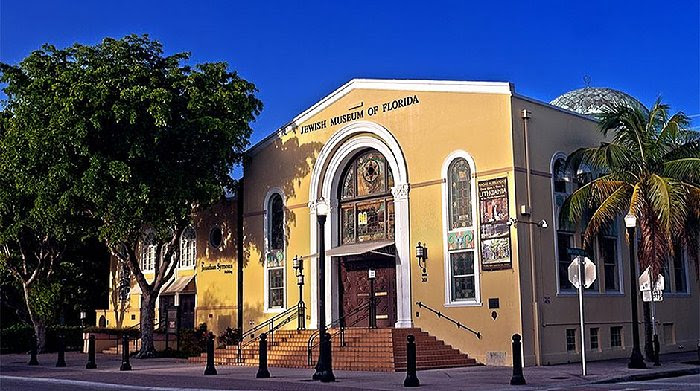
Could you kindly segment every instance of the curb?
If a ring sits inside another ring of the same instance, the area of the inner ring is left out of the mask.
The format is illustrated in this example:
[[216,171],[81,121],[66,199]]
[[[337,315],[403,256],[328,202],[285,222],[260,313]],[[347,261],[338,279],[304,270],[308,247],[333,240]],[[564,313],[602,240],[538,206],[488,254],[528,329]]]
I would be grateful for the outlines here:
[[661,371],[650,373],[631,375],[596,381],[591,384],[610,384],[634,381],[644,381],[665,378],[679,377],[689,375],[700,374],[700,368],[687,368],[685,369],[679,369],[675,370]]

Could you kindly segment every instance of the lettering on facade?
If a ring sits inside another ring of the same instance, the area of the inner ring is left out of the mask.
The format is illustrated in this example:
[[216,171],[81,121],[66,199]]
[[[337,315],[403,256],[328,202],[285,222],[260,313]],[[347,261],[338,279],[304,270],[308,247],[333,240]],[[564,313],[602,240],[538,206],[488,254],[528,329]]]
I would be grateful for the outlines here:
[[203,272],[206,271],[215,270],[224,272],[224,274],[232,274],[233,272],[233,264],[231,263],[221,264],[223,263],[217,262],[216,264],[212,264],[206,265],[203,261],[201,265],[201,269]]
[[305,134],[354,121],[360,120],[365,117],[365,113],[370,117],[381,113],[385,113],[421,103],[417,95],[412,95],[375,105],[371,105],[365,109],[356,110],[364,106],[364,102],[350,109],[355,111],[325,119],[301,126],[300,134]]

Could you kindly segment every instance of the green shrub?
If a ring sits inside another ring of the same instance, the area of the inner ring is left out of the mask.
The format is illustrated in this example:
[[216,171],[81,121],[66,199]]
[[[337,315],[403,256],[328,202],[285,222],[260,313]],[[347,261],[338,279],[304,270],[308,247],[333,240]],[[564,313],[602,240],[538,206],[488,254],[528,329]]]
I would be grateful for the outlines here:
[[[4,354],[9,353],[18,353],[27,352],[31,349],[34,330],[31,325],[19,323],[0,330],[0,352]],[[46,351],[50,352],[54,352],[58,350],[58,336],[63,333],[64,337],[66,351],[81,351],[83,345],[82,328],[78,326],[48,326],[46,330]]]

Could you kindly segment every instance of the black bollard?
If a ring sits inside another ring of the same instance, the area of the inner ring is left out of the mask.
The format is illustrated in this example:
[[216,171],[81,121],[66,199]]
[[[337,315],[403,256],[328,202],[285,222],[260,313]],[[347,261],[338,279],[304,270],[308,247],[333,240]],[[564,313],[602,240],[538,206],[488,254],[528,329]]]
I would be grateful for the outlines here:
[[65,342],[64,337],[63,335],[59,335],[58,340],[58,356],[57,360],[56,367],[66,367],[65,354]]
[[267,334],[263,332],[260,336],[259,347],[259,366],[258,371],[255,378],[270,378],[270,373],[267,366]]
[[203,375],[217,375],[217,371],[214,365],[214,338],[213,333],[209,333],[209,337],[207,341],[207,362],[205,370]]
[[97,368],[95,356],[95,338],[94,334],[89,336],[88,345],[88,361],[86,364],[86,369],[95,369]]
[[129,343],[128,337],[126,334],[122,335],[122,362],[120,367],[120,371],[127,371],[132,369],[130,364]]
[[418,387],[420,384],[419,380],[416,374],[416,350],[415,337],[412,335],[407,335],[407,343],[406,347],[407,351],[407,375],[404,381],[404,387]]
[[521,345],[521,336],[518,334],[514,334],[512,337],[513,373],[510,383],[512,385],[522,385],[526,384],[523,374],[522,366]]
[[660,366],[660,360],[659,356],[660,350],[660,345],[659,341],[658,334],[653,335],[654,355],[654,366]]
[[38,361],[37,360],[37,342],[35,337],[33,336],[32,338],[30,356],[30,360],[27,365],[34,366],[39,365]]

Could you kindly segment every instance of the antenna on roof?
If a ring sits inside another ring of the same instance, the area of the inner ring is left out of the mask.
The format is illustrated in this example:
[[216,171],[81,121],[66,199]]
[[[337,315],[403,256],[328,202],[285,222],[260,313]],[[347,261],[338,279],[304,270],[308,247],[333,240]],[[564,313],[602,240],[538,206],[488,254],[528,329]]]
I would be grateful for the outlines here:
[[584,83],[584,87],[586,88],[590,88],[591,84],[591,79],[590,75],[584,75],[583,79]]

